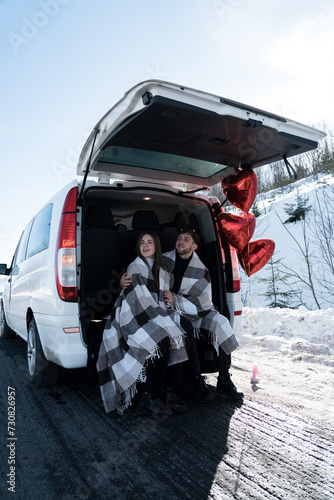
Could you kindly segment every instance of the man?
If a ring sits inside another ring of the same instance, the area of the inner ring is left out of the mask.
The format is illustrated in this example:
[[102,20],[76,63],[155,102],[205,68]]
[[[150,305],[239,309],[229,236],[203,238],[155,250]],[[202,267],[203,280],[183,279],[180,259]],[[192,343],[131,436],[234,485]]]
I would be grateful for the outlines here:
[[[197,245],[194,240],[197,236],[184,233],[178,237],[176,244],[175,261],[172,260],[168,266],[169,253],[163,255],[163,264],[170,268],[169,271],[173,276],[174,280],[171,291],[164,291],[165,302],[175,309],[175,298],[179,291],[184,274],[190,261],[194,250],[189,248],[189,244],[195,244],[197,250]],[[187,333],[188,339],[188,362],[189,374],[194,387],[197,399],[203,403],[214,400],[214,394],[207,386],[201,374],[199,357],[193,328],[190,320],[186,318],[183,314],[180,314],[180,324]],[[180,313],[183,311],[179,310]]]
[[[199,237],[196,232],[185,228],[180,233],[177,238],[175,250],[163,254],[163,260],[162,267],[171,274],[171,290],[165,291],[164,296],[166,303],[181,314],[181,326],[187,333],[189,341],[188,357],[189,361],[189,371],[195,390],[197,398],[200,402],[206,402],[213,399],[214,395],[206,385],[200,372],[200,365],[195,337],[200,337],[214,346],[218,356],[218,367],[219,375],[216,390],[216,394],[220,396],[226,396],[236,401],[242,401],[243,393],[238,392],[231,380],[229,372],[230,364],[230,354],[238,345],[228,320],[223,316],[215,311],[211,299],[211,283],[209,273],[196,254],[199,243]],[[122,275],[121,284],[125,288],[131,281],[131,276]]]

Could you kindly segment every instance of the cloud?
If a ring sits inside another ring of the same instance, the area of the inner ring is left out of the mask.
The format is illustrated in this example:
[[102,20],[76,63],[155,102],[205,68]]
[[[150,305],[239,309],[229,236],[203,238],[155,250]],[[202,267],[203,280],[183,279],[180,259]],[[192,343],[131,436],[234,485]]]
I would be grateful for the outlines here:
[[334,15],[334,9],[329,15],[321,14],[314,18],[306,20],[292,28],[290,32],[284,37],[272,43],[264,52],[264,60],[273,68],[286,71],[292,76],[319,75],[319,68],[333,73],[332,64],[334,52],[334,33],[333,29]]
[[329,103],[333,100],[332,95],[334,84],[334,68],[332,62],[334,58],[334,8],[324,11],[313,18],[306,19],[290,28],[289,33],[281,34],[280,39],[276,38],[263,52],[263,59],[271,71],[275,70],[277,79],[272,90],[277,97],[277,106],[281,108],[283,99],[285,106],[290,112],[289,117],[303,122],[310,123],[310,116],[314,124],[322,122],[333,123],[333,106]]

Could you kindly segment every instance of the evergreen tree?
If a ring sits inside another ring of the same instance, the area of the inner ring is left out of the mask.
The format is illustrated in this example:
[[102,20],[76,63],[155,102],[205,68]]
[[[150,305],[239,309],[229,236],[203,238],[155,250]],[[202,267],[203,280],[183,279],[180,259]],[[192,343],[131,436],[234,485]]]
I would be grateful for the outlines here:
[[306,214],[311,210],[312,206],[308,205],[309,199],[308,197],[297,194],[296,204],[286,204],[284,209],[286,213],[291,217],[284,221],[284,224],[289,223],[296,222],[305,219]]
[[259,295],[265,296],[268,303],[267,305],[269,308],[295,308],[299,306],[295,305],[294,307],[291,306],[291,299],[296,296],[298,292],[291,290],[281,291],[280,287],[283,283],[283,285],[289,286],[288,282],[288,278],[280,267],[282,259],[273,260],[272,257],[268,263],[269,272],[267,278],[258,278],[258,281],[267,284],[266,292]]
[[252,207],[252,210],[251,208],[253,215],[254,213],[255,218],[259,217],[261,215],[261,211],[259,207],[257,202],[255,201]]
[[329,157],[323,161],[323,170],[328,174],[333,174],[334,172],[334,156],[330,156],[332,157]]

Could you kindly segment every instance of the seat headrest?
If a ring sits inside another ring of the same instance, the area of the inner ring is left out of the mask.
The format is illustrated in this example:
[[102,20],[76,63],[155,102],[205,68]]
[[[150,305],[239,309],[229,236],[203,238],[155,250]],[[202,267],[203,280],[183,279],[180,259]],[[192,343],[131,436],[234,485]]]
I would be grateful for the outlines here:
[[114,219],[112,213],[108,207],[100,206],[92,206],[87,208],[85,219],[85,225],[92,227],[103,227],[114,228]]
[[199,225],[196,217],[194,213],[188,212],[179,212],[175,214],[174,221],[175,226],[179,231],[183,229],[187,229],[194,230],[197,232],[199,231]]
[[132,228],[136,230],[147,230],[158,231],[160,230],[160,226],[158,218],[155,212],[147,210],[138,210],[133,217],[132,224]]

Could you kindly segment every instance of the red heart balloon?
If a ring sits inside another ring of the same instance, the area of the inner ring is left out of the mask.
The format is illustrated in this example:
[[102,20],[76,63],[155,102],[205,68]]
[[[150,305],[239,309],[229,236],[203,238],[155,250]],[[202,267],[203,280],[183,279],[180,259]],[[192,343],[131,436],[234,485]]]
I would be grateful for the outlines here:
[[227,199],[235,206],[245,212],[248,212],[254,201],[257,193],[257,178],[255,172],[251,169],[247,169],[236,175],[232,179],[227,185],[227,181],[222,180],[222,185],[223,191]]
[[230,245],[241,251],[250,240],[252,237],[256,226],[255,216],[251,213],[232,214],[223,212],[217,216],[218,230],[224,237]]
[[264,238],[266,239],[263,239],[251,241],[244,248],[241,252],[238,252],[238,259],[241,266],[245,271],[248,276],[250,276],[261,269],[270,259],[275,249],[275,244],[273,240]]

